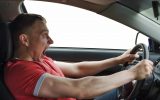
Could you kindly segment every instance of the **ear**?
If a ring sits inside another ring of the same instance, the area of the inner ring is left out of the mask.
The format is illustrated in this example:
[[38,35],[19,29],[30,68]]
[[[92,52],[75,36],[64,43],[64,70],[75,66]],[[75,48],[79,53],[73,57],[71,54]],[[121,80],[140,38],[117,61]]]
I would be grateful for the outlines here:
[[19,37],[20,42],[24,45],[28,47],[29,43],[29,40],[27,35],[25,34],[21,34]]

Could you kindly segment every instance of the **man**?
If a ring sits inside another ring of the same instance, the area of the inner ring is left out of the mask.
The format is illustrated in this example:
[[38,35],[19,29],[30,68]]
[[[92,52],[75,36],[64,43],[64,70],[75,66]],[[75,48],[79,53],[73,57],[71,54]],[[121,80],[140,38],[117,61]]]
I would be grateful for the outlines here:
[[10,30],[13,35],[14,45],[14,58],[8,61],[7,65],[5,69],[5,80],[6,84],[14,96],[18,100],[75,100],[74,98],[82,99],[91,98],[101,95],[109,91],[125,84],[133,80],[138,80],[146,78],[152,71],[152,62],[148,60],[144,60],[140,62],[136,65],[130,69],[119,72],[111,75],[105,76],[90,76],[110,67],[118,64],[122,64],[126,62],[130,62],[138,56],[135,54],[129,54],[129,51],[128,51],[121,55],[117,57],[103,60],[99,61],[81,62],[77,63],[70,63],[55,61],[48,57],[44,55],[45,50],[49,47],[49,45],[53,43],[53,40],[49,37],[49,33],[48,29],[46,25],[46,20],[42,16],[34,14],[19,14],[10,24]]

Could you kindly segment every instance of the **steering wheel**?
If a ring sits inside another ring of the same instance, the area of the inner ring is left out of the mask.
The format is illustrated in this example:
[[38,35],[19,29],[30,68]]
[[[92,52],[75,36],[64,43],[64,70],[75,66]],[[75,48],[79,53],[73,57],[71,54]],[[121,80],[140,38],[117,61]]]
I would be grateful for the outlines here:
[[[143,85],[143,84],[145,81],[145,79],[141,80],[136,81],[130,93],[128,93],[130,94],[125,97],[122,99],[129,100],[134,100],[138,95],[140,90]],[[149,59],[149,53],[148,49],[146,45],[142,43],[139,43],[141,44],[137,44],[131,51],[130,54],[134,54],[138,52],[138,51],[142,51],[142,55],[143,55],[142,59],[139,60],[145,59]],[[127,69],[128,63],[127,61],[123,66],[123,68],[124,66],[126,70]],[[125,89],[125,85],[121,88],[124,89]],[[127,84],[127,85],[131,84],[131,82]],[[122,94],[124,94],[123,92]]]

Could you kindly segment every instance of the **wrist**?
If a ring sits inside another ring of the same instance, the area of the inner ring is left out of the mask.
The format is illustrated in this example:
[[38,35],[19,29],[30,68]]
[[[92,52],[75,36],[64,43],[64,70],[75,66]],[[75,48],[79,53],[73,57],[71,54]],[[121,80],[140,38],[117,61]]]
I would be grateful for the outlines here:
[[136,70],[132,68],[131,68],[127,70],[130,74],[133,80],[135,80],[137,76]]
[[120,56],[116,57],[115,56],[115,60],[116,64],[123,64],[124,62],[121,58]]

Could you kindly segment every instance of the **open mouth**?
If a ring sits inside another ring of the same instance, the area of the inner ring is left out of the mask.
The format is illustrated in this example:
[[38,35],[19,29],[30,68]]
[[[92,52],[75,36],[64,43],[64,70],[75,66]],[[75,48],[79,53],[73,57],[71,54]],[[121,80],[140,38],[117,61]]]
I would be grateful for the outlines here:
[[42,53],[44,55],[45,55],[46,49],[44,49]]
[[46,46],[43,51],[42,54],[45,55],[46,51],[49,46]]

